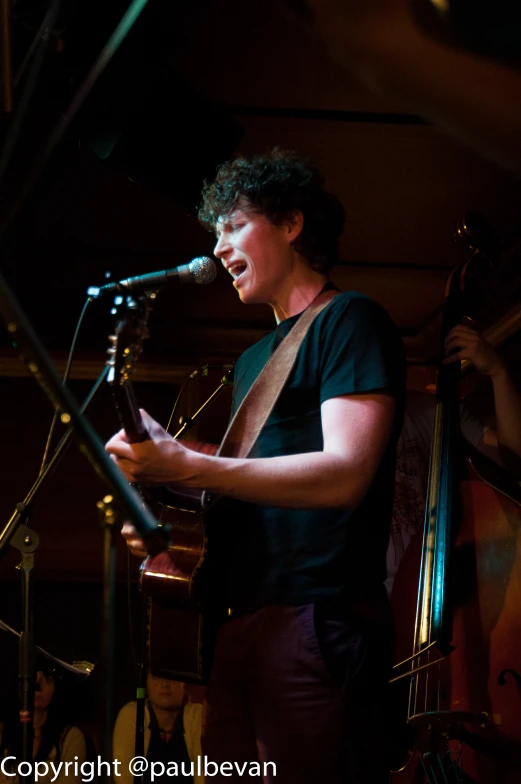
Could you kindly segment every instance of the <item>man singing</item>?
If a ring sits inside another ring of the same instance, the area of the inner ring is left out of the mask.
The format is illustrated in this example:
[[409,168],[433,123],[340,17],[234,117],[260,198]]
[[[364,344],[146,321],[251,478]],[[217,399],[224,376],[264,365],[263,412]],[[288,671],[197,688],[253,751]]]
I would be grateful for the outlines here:
[[[247,459],[201,455],[173,440],[156,421],[144,414],[151,441],[130,445],[122,430],[105,447],[131,483],[172,484],[204,489],[223,498],[208,512],[208,534],[214,558],[219,559],[220,586],[231,614],[220,629],[207,691],[208,713],[202,749],[214,762],[274,762],[277,780],[286,784],[387,782],[384,713],[385,691],[393,654],[392,622],[383,585],[392,506],[396,443],[402,419],[405,367],[402,345],[396,328],[381,306],[357,292],[338,293],[314,319],[300,347],[291,375]],[[334,287],[328,280],[328,271],[338,258],[338,239],[343,229],[344,212],[338,200],[324,189],[322,177],[311,162],[277,149],[267,155],[233,160],[219,167],[214,183],[204,185],[199,218],[216,236],[215,256],[223,262],[243,303],[265,303],[273,308],[276,329],[242,354],[236,366],[232,413],[237,409],[264,365],[318,295]],[[127,525],[127,539],[137,536]]]

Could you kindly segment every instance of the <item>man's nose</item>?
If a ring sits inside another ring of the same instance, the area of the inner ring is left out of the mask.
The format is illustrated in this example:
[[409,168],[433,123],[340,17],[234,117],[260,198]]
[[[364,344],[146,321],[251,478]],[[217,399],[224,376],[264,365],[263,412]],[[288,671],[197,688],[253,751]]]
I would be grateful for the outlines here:
[[215,246],[213,252],[216,257],[221,259],[224,258],[230,249],[230,245],[227,239],[223,233],[219,237]]

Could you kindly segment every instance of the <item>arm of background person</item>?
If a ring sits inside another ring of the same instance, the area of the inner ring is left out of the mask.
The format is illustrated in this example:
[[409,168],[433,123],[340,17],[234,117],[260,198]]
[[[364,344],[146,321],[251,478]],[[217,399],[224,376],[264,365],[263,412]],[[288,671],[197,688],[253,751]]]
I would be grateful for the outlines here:
[[483,451],[487,452],[487,448],[497,448],[498,455],[505,466],[518,475],[521,471],[521,396],[505,364],[499,355],[479,333],[469,327],[461,325],[456,327],[448,333],[445,345],[446,352],[450,354],[443,362],[447,364],[466,359],[472,362],[477,371],[489,377],[492,381],[496,419],[496,429],[486,429],[483,436]]

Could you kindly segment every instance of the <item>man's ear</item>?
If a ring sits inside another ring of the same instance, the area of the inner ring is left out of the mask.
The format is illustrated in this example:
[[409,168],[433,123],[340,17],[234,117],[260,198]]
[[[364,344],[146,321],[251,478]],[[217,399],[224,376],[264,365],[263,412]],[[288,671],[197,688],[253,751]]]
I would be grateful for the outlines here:
[[304,223],[304,218],[303,213],[298,209],[291,211],[286,218],[285,224],[287,233],[287,238],[290,243],[297,239],[302,231]]

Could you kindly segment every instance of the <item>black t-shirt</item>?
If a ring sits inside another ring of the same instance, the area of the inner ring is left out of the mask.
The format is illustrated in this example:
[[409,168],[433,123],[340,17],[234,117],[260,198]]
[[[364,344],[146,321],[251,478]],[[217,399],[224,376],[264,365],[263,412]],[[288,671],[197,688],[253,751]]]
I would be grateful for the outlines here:
[[[283,509],[223,498],[210,513],[208,523],[210,546],[219,562],[219,578],[228,606],[243,611],[252,611],[270,604],[302,605],[325,597],[345,597],[346,601],[375,596],[386,576],[386,554],[391,520],[396,444],[401,424],[405,381],[405,364],[402,342],[395,325],[379,305],[358,292],[341,293],[316,317],[299,349],[295,365],[279,398],[251,453],[250,457],[266,457],[321,451],[323,447],[320,406],[326,400],[344,395],[368,392],[383,392],[397,399],[397,410],[394,430],[374,481],[362,503],[357,509]],[[299,314],[280,323],[274,331],[247,350],[236,363],[232,415],[271,355],[299,318]]]

